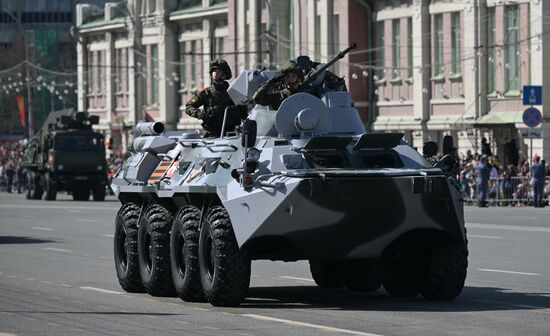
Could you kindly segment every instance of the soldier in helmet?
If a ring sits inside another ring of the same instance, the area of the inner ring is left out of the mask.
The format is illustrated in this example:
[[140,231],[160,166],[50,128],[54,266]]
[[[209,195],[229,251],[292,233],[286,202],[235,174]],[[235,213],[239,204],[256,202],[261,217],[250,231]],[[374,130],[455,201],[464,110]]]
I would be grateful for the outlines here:
[[[225,131],[231,131],[240,123],[241,119],[245,119],[248,113],[246,106],[235,106],[227,92],[229,85],[227,81],[232,75],[231,70],[228,64],[225,60],[212,60],[210,64],[209,72],[211,77],[212,85],[206,88],[202,88],[193,93],[192,97],[186,104],[186,113],[190,116],[202,120],[202,126],[205,131],[204,137],[217,137],[221,136],[224,115],[226,108],[230,107],[226,122]],[[202,111],[199,107],[203,107]]]
[[253,97],[254,102],[261,105],[268,106],[273,110],[277,110],[281,104],[283,100],[298,92],[307,91],[301,86],[304,79],[304,74],[302,70],[295,61],[291,61],[281,69],[282,75],[274,78],[270,80],[258,88]]

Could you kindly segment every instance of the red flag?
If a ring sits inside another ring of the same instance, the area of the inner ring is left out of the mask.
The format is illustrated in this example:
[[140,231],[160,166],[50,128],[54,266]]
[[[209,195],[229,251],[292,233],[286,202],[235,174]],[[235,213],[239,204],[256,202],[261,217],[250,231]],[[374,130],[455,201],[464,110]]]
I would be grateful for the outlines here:
[[18,108],[19,106],[20,118],[21,123],[25,129],[26,128],[27,128],[26,116],[25,109],[25,104],[22,96],[21,95],[17,95],[16,97]]

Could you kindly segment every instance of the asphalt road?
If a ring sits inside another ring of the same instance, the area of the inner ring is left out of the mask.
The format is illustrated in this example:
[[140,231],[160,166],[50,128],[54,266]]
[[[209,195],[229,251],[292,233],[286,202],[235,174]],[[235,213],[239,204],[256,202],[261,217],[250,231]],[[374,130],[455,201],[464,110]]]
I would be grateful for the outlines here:
[[246,301],[240,308],[217,308],[205,303],[186,303],[177,298],[158,298],[143,294],[127,294],[122,291],[116,278],[112,251],[115,214],[120,204],[112,198],[104,202],[75,202],[63,195],[55,202],[25,200],[23,195],[0,193],[0,335],[227,335],[540,335],[550,335],[550,208],[466,208],[466,214],[470,245],[469,269],[465,288],[460,297],[451,302],[430,302],[420,298],[399,299],[390,297],[382,290],[368,294],[317,288],[311,279],[307,262],[290,263],[263,261],[253,261],[251,287]]

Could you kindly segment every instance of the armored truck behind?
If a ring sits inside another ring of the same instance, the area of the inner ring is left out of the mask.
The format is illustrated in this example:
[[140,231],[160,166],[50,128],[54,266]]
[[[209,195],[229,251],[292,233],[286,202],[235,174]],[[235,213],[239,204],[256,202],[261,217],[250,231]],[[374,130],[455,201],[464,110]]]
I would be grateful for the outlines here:
[[[235,306],[245,300],[250,280],[251,260],[261,259],[291,261],[308,260],[313,280],[322,288],[344,287],[354,291],[373,291],[383,286],[387,293],[396,296],[420,295],[431,300],[451,300],[460,294],[465,282],[468,252],[461,194],[448,170],[449,164],[432,164],[401,139],[403,134],[379,134],[366,132],[342,80],[325,69],[350,50],[351,46],[330,62],[313,66],[304,81],[317,89],[319,94],[297,93],[284,100],[277,111],[256,104],[243,124],[234,130],[222,130],[222,137],[205,139],[196,133],[165,133],[162,123],[138,124],[132,147],[133,154],[114,178],[112,188],[122,204],[115,221],[114,253],[117,276],[123,289],[130,292],[147,292],[155,296],[178,295],[185,301],[206,301],[219,306]],[[242,72],[232,83],[228,91],[235,103],[248,104],[258,86],[280,73],[251,70]]]
[[29,142],[26,147],[23,158],[22,164],[25,170],[25,179],[27,188],[26,199],[36,199],[55,200],[58,191],[66,191],[71,192],[74,200],[88,200],[92,193],[94,201],[103,201],[106,195],[107,175],[107,167],[103,135],[92,130],[93,125],[98,124],[99,120],[97,116],[88,116],[82,112],[75,113],[71,110],[63,110],[50,113],[43,126]]

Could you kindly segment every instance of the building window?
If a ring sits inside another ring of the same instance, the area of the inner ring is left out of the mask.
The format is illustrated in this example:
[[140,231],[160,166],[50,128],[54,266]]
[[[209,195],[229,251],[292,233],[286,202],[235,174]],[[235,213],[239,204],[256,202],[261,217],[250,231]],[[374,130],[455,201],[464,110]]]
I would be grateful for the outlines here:
[[197,59],[196,55],[197,49],[197,42],[195,41],[191,41],[191,83],[193,87],[192,89],[194,89],[198,87],[197,78],[197,68],[196,63]]
[[[333,42],[332,55],[336,55],[339,51],[340,47],[340,23],[339,16],[340,15],[336,14],[333,17],[333,37],[332,35]],[[336,62],[333,66],[334,73],[339,74],[340,72],[340,62]]]
[[148,0],[148,9],[147,13],[152,13],[156,12],[156,0]]
[[376,32],[377,36],[376,40],[378,44],[377,49],[377,68],[378,66],[377,74],[380,79],[384,78],[385,74],[384,68],[385,66],[385,21],[381,21],[377,23]]
[[407,74],[408,78],[412,78],[413,76],[413,43],[412,18],[408,18],[407,21],[407,32],[408,36],[407,45],[407,49],[408,69]]
[[487,86],[489,94],[494,94],[496,91],[496,73],[497,69],[496,65],[497,63],[496,56],[497,58],[496,41],[496,22],[495,7],[489,7],[487,12],[488,18],[488,56],[488,81]]
[[122,90],[122,49],[115,49],[115,76],[116,92],[121,94]]
[[224,37],[219,37],[215,39],[216,46],[215,44],[215,49],[217,57],[218,58],[224,58],[225,47],[224,44]]
[[94,59],[94,53],[92,52],[88,52],[88,64],[87,68],[88,72],[87,81],[87,90],[89,94],[93,93],[93,86],[94,64],[95,66]]
[[443,75],[444,68],[443,61],[443,18],[442,14],[438,14],[434,16],[434,76],[439,76]]
[[151,90],[152,88],[151,97],[151,105],[158,105],[159,88],[158,73],[158,64],[159,66],[158,57],[158,45],[151,45],[151,65],[153,76],[148,76],[151,81]]
[[515,91],[519,92],[520,88],[519,71],[520,73],[519,64],[519,8],[517,5],[505,7],[505,44],[504,42],[505,50],[505,68],[506,92]]
[[103,64],[103,53],[102,51],[98,51],[96,55],[97,59],[97,71],[98,75],[97,84],[97,93],[102,96],[103,88],[103,69],[104,71]]
[[392,20],[392,45],[393,51],[392,55],[393,61],[393,78],[400,77],[400,68],[401,50],[400,23],[400,19]]
[[461,17],[459,12],[454,12],[456,13],[452,13],[452,25],[451,29],[452,39],[452,75],[457,75],[461,73]]
[[181,9],[193,7],[202,5],[202,0],[178,0],[178,8]]
[[180,51],[179,62],[180,62],[179,66],[180,74],[179,72],[180,80],[180,88],[182,89],[186,88],[187,75],[186,68],[187,67],[186,60],[187,58],[186,53],[185,42],[180,42],[179,45],[179,53]]

